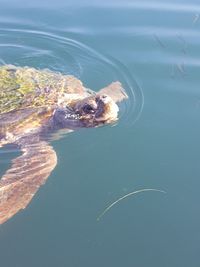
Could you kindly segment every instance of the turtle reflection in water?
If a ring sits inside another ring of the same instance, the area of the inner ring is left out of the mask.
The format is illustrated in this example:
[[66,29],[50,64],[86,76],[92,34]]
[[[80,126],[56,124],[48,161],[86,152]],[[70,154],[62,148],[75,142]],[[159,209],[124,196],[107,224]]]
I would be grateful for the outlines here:
[[71,75],[65,75],[47,70],[39,70],[27,67],[18,67],[11,65],[5,65],[0,67],[0,147],[10,143],[18,146],[22,154],[13,160],[10,169],[7,170],[0,180],[0,223],[2,224],[19,211],[27,206],[39,188],[46,180],[57,164],[57,158],[56,153],[50,144],[50,141],[58,137],[58,131],[62,129],[67,133],[82,127],[95,127],[116,122],[118,118],[118,107],[116,103],[128,98],[121,86],[120,82],[115,82],[95,93],[84,87],[81,81]]

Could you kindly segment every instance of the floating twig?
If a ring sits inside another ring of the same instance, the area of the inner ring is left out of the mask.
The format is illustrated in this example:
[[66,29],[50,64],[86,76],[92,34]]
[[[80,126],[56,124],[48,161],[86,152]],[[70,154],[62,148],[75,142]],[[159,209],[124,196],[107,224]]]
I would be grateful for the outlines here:
[[186,74],[185,67],[185,66],[184,62],[176,65],[177,67],[177,68],[182,75],[185,75]]
[[122,200],[130,196],[143,192],[150,191],[154,191],[164,193],[166,193],[166,191],[157,189],[147,188],[145,189],[137,190],[129,193],[121,197],[112,203],[105,209],[104,210],[97,218],[97,221],[99,221],[105,214],[106,213],[115,205]]
[[187,43],[183,37],[183,36],[177,34],[177,37],[183,44],[182,52],[185,54],[186,54],[187,47],[188,47]]
[[177,73],[178,75],[178,73],[182,75],[183,76],[187,75],[186,74],[185,63],[183,62],[181,63],[173,64],[172,67],[171,73],[171,77],[174,78]]
[[153,36],[158,43],[162,48],[166,48],[165,44],[163,43],[159,37],[155,34],[153,34]]
[[195,14],[193,21],[193,24],[196,24],[200,17],[200,14]]

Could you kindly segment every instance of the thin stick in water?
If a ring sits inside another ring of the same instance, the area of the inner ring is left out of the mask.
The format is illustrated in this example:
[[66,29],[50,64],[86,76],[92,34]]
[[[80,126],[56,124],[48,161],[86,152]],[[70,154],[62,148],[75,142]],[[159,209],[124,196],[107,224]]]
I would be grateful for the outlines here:
[[150,188],[146,188],[146,189],[137,190],[129,193],[125,195],[122,197],[121,197],[108,206],[97,218],[97,221],[99,221],[105,214],[106,213],[115,205],[122,200],[132,195],[134,195],[138,193],[149,191],[154,191],[164,193],[166,193],[166,191],[157,189]]

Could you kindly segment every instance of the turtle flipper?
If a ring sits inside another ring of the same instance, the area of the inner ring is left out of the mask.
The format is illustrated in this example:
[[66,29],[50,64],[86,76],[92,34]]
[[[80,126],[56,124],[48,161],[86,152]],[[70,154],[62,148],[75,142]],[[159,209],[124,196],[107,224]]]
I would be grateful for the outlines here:
[[118,81],[112,83],[106,87],[101,89],[98,93],[99,94],[106,94],[112,98],[115,103],[118,102],[124,101],[123,100],[128,98],[128,97],[125,91],[122,86],[122,84]]
[[12,165],[10,169],[6,171],[6,172],[0,180],[0,224],[5,222],[19,211],[27,206],[42,184],[44,184],[46,180],[52,171],[55,167],[57,162],[57,157],[55,152],[51,146],[45,142],[41,141],[36,143],[28,144],[23,144],[21,147],[23,154],[12,161]]

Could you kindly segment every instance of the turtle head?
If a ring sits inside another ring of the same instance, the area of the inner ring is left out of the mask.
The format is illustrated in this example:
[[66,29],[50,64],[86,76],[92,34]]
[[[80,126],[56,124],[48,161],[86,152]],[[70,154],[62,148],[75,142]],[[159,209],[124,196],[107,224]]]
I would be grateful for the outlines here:
[[115,122],[118,118],[118,113],[119,109],[117,105],[112,99],[111,97],[105,94],[96,94],[98,95],[88,97],[77,103],[76,102],[75,108],[75,112],[79,115],[81,120],[85,126],[86,127],[98,126],[98,125],[111,123]]
[[114,123],[118,118],[118,113],[119,109],[116,103],[112,99],[111,97],[105,94],[97,94],[85,98],[81,100],[72,101],[72,103],[67,107],[63,108],[63,107],[56,110],[54,116],[57,124],[58,122],[61,128],[66,128],[89,127],[96,127],[105,124]]

